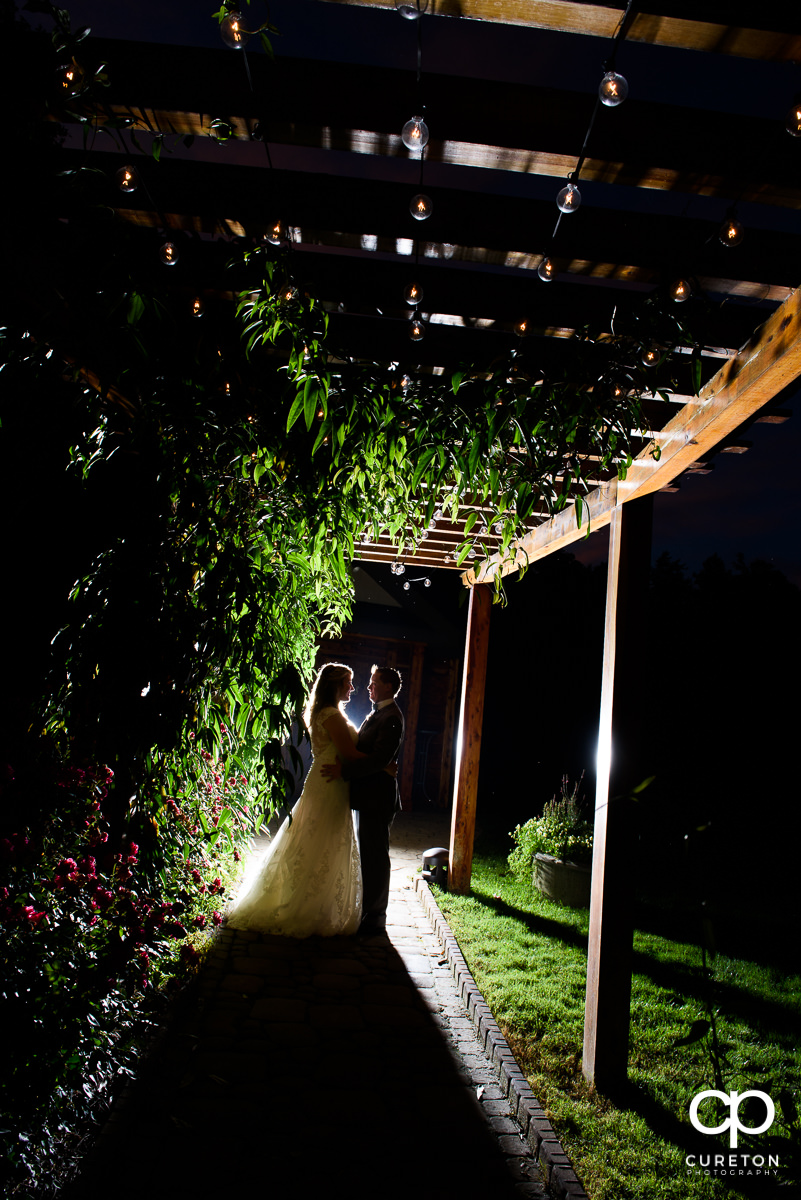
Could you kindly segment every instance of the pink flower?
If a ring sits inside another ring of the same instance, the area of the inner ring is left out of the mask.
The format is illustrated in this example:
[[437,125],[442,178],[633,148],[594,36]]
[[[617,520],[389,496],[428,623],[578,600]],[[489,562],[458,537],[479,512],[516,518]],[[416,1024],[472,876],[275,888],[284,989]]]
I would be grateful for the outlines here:
[[47,921],[48,915],[45,911],[37,913],[33,906],[24,906],[21,911],[20,915],[24,917],[33,928],[38,928],[40,924]]
[[218,911],[212,912],[212,920],[215,926],[219,926],[222,922],[223,919],[222,914]]
[[237,862],[241,861],[241,855],[239,851],[235,849],[233,853],[234,860]]
[[204,928],[207,922],[207,918],[205,914],[201,914],[194,918],[193,924],[200,929]]
[[139,846],[135,843],[131,841],[129,848],[129,852],[127,860],[130,863],[135,862],[139,851]]

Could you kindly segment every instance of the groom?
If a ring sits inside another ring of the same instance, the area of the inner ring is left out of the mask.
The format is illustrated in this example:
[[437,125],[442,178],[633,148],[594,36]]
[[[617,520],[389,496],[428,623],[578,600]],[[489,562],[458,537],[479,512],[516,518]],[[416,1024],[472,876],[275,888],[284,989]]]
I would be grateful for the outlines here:
[[396,778],[384,770],[396,758],[404,734],[404,719],[394,699],[401,687],[401,679],[397,670],[373,666],[368,692],[374,708],[360,727],[357,747],[366,757],[342,764],[338,762],[322,766],[322,772],[330,779],[341,777],[350,783],[351,808],[358,810],[357,829],[363,880],[363,915],[359,933],[380,933],[385,930],[390,881],[389,831],[396,811],[400,808]]

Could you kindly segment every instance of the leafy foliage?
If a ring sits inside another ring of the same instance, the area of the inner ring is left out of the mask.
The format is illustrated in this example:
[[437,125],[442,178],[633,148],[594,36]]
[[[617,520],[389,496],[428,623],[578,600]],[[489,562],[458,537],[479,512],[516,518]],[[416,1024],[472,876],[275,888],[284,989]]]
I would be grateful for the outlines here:
[[511,835],[515,843],[515,847],[509,856],[509,866],[516,875],[530,878],[536,853],[545,853],[563,861],[588,864],[592,861],[593,825],[586,818],[579,793],[581,779],[570,789],[567,776],[563,776],[560,793],[547,802],[540,817],[530,819],[522,825],[517,825]]

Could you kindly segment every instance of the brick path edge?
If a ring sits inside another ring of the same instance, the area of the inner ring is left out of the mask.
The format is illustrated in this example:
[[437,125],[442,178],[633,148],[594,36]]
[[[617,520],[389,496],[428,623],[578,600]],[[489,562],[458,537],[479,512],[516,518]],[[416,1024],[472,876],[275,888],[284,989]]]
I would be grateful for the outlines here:
[[426,881],[418,876],[415,881],[415,889],[442,947],[459,992],[467,1008],[469,1016],[497,1075],[502,1092],[508,1100],[526,1139],[537,1157],[544,1179],[555,1197],[566,1200],[589,1200],[550,1122],[539,1104],[468,968],[455,937],[440,910]]

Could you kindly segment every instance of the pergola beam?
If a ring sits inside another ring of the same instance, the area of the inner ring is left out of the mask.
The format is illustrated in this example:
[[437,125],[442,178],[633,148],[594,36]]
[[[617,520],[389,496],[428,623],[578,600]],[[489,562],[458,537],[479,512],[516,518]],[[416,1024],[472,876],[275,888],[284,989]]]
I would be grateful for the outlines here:
[[[801,37],[792,38],[785,33],[737,26],[729,19],[720,23],[638,13],[625,34],[628,41],[774,61],[795,60],[801,57]],[[433,15],[458,17],[603,38],[612,38],[618,30],[623,13],[620,8],[599,6],[566,0],[431,0],[427,11]],[[394,0],[328,0],[328,2],[394,10]]]
[[[794,291],[732,359],[721,368],[690,403],[686,404],[663,428],[650,447],[640,452],[623,481],[613,480],[590,493],[584,503],[588,515],[578,527],[573,506],[560,513],[517,542],[505,558],[496,554],[478,569],[466,572],[462,577],[466,587],[493,579],[497,574],[506,575],[552,553],[609,524],[612,512],[617,505],[662,489],[801,375],[801,290]],[[660,448],[659,460],[653,457],[654,446]]]

